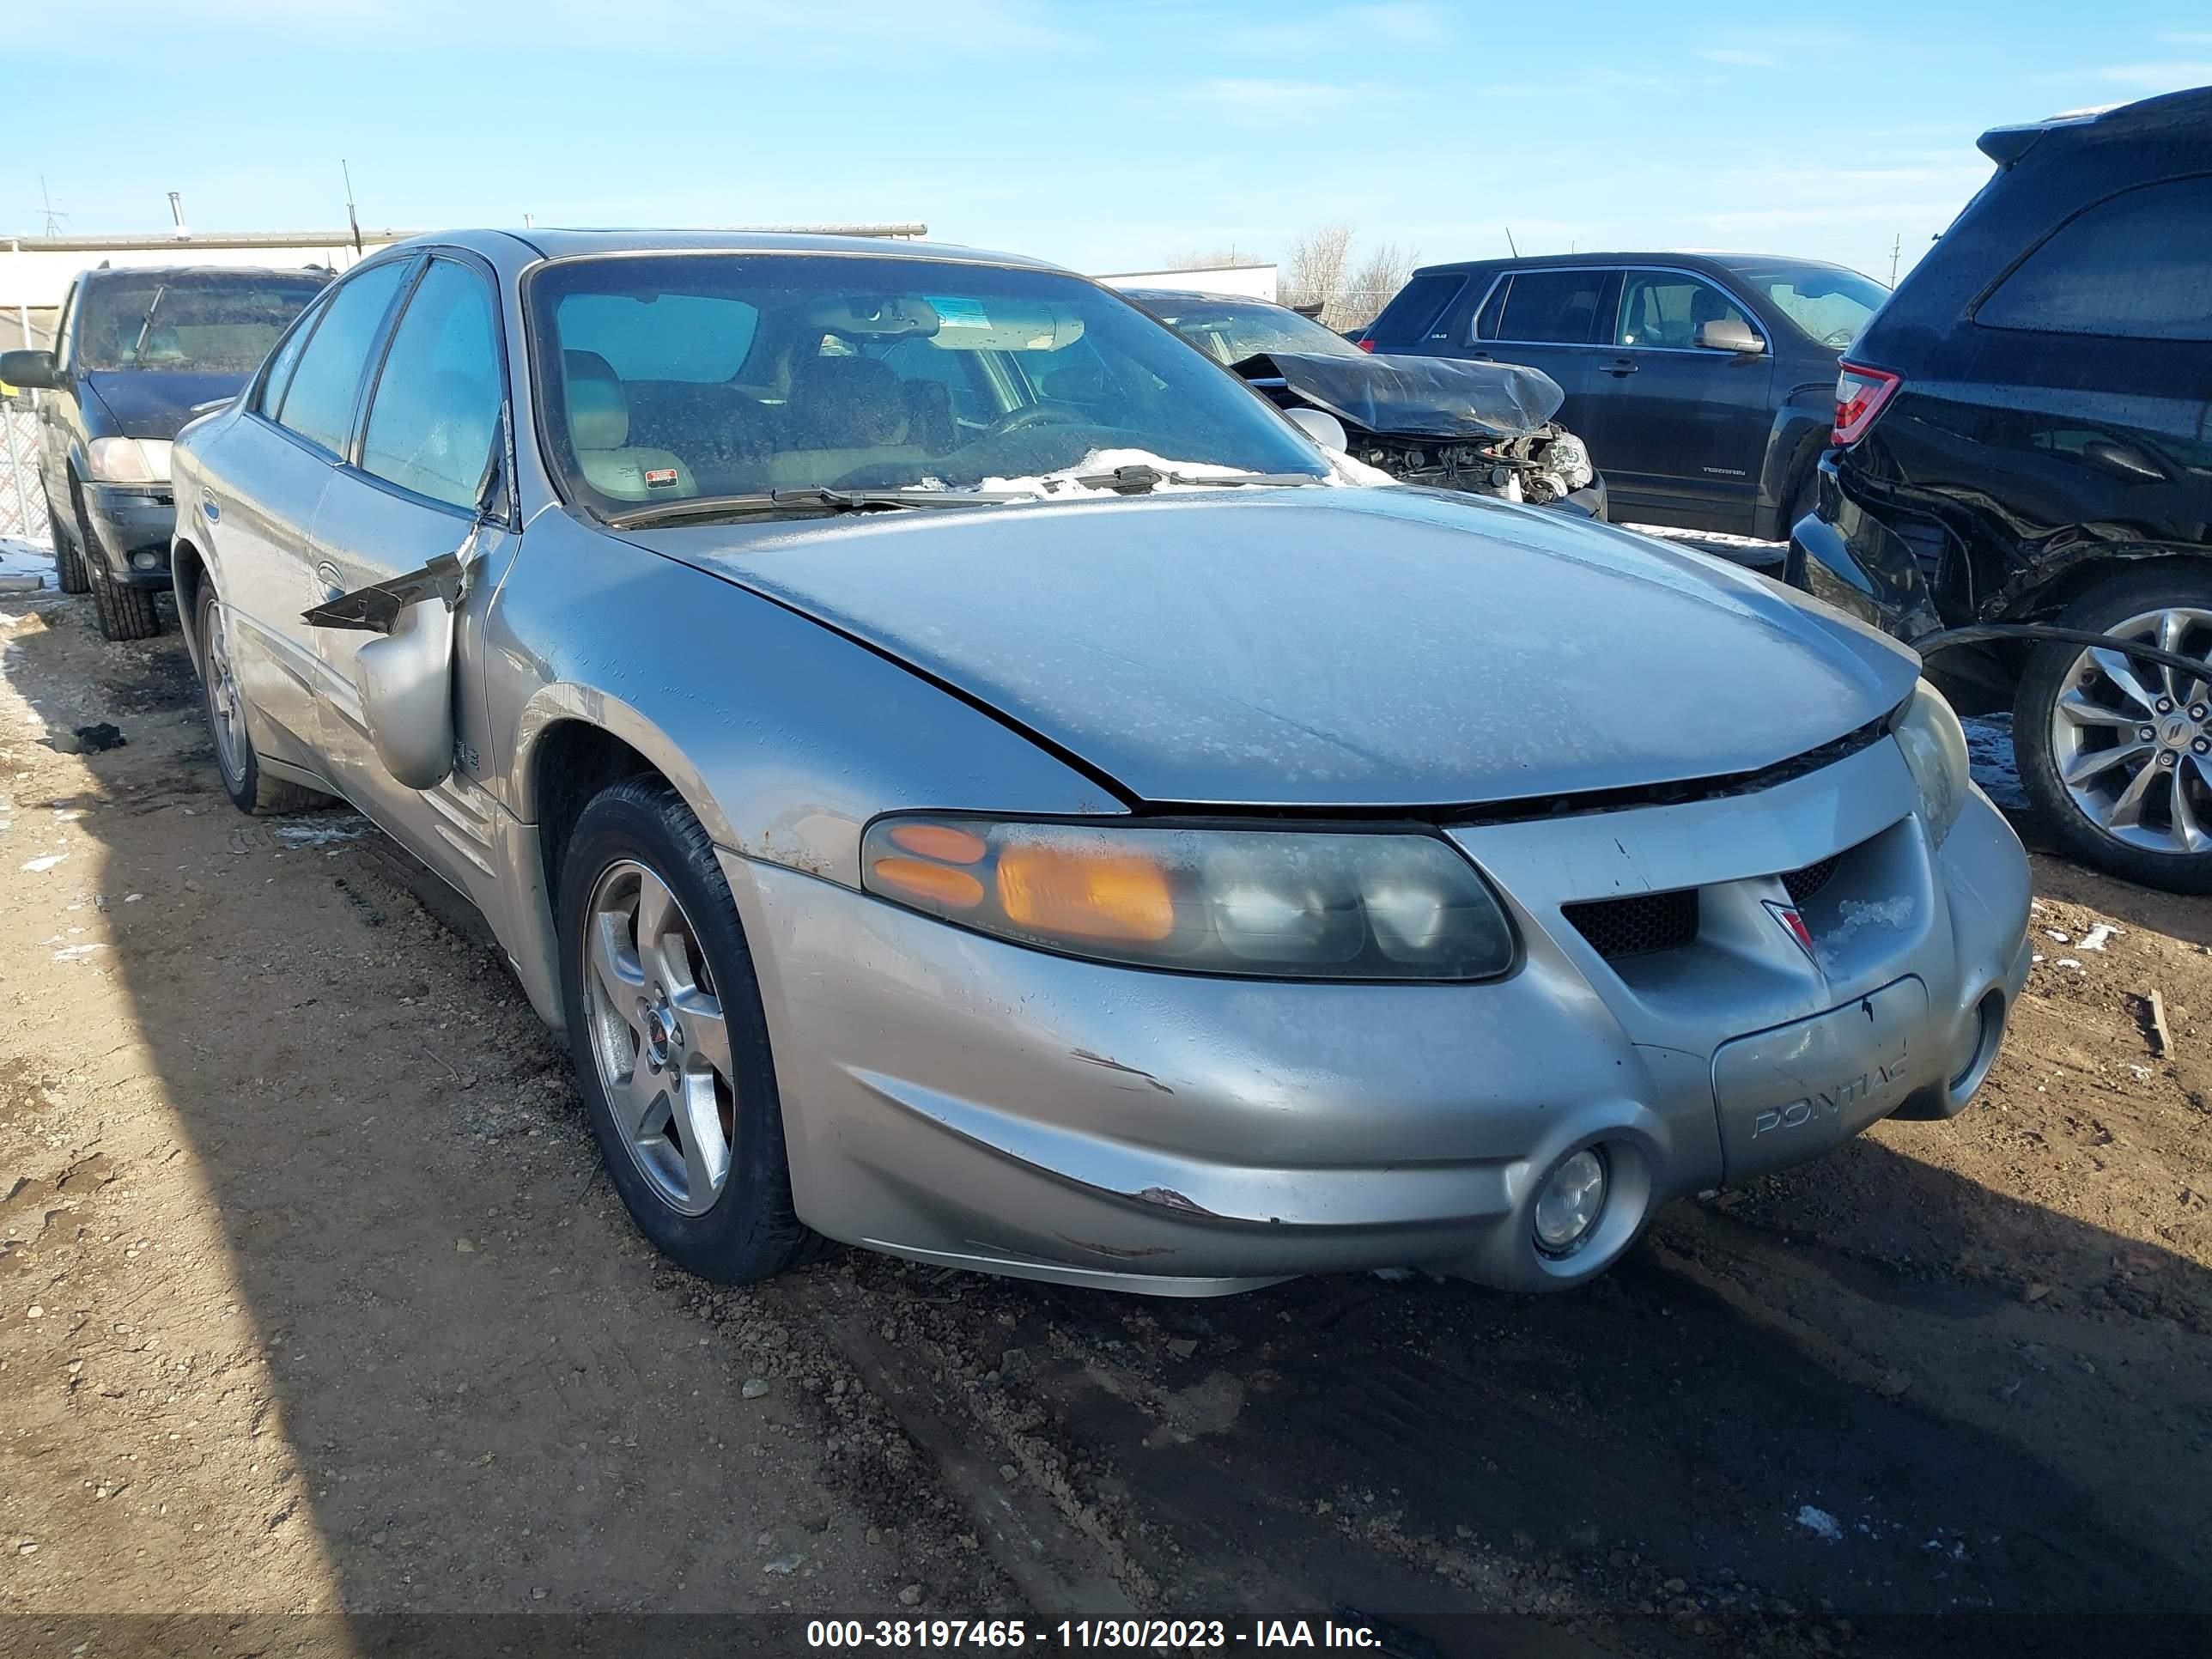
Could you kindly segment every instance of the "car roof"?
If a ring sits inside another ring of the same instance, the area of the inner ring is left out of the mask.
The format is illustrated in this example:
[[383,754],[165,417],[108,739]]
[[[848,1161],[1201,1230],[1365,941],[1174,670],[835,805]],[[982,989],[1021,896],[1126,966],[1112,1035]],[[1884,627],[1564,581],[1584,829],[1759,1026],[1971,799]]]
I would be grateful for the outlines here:
[[334,274],[329,267],[315,264],[283,267],[252,265],[200,264],[149,265],[132,264],[118,266],[104,265],[82,273],[88,281],[101,283],[126,278],[141,280],[150,277],[165,281],[190,276],[300,277],[308,276],[331,276]]
[[1576,253],[1498,258],[1421,266],[1413,275],[1458,273],[1492,270],[1599,265],[1658,265],[1731,272],[1784,264],[1843,270],[1850,269],[1832,263],[1792,255],[1722,252],[1644,251],[1613,252],[1593,251]]
[[1049,262],[946,243],[821,234],[639,228],[600,229],[533,227],[519,229],[469,229],[426,234],[392,246],[391,252],[438,246],[461,247],[482,255],[496,267],[511,271],[542,261],[599,254],[709,252],[799,252],[873,256],[923,260],[945,260],[1057,271],[1061,269]]
[[2172,131],[2195,129],[2212,130],[2212,87],[2198,87],[2121,105],[2065,112],[2041,121],[1996,127],[1985,131],[1978,141],[1978,149],[2001,166],[2010,166],[2038,144],[2053,141],[2087,143],[2113,139],[2136,140]]
[[1182,302],[1196,301],[1207,304],[1256,306],[1291,310],[1279,302],[1249,295],[1225,294],[1203,290],[1158,288],[1128,288],[1119,290],[1132,298]]

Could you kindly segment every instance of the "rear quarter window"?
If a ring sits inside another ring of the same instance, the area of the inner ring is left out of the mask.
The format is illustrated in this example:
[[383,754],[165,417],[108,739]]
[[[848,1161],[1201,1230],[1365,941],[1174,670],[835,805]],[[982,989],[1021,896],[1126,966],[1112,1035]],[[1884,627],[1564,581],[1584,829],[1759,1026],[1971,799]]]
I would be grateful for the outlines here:
[[2170,341],[2212,342],[2212,174],[2142,185],[2116,194],[2081,212],[2057,229],[2009,271],[1975,308],[1974,321],[1984,327],[2020,331]]
[[1462,273],[1416,274],[1382,311],[1367,331],[1376,340],[1402,341],[1418,340],[1431,330],[1468,280]]

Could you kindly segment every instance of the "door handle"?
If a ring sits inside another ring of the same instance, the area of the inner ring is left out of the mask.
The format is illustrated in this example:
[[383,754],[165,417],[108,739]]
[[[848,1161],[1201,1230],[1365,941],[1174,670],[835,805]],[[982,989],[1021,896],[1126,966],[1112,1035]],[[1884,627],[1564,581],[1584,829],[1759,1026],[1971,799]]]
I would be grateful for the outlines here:
[[1486,351],[1475,351],[1469,354],[1471,361],[1486,362],[1492,362],[1495,359],[1492,355]]
[[1634,359],[1623,357],[1605,367],[1604,372],[1617,378],[1622,378],[1638,372],[1638,365]]
[[333,562],[324,562],[318,564],[315,572],[316,579],[321,586],[321,603],[327,605],[344,597],[349,590],[345,586],[342,574]]

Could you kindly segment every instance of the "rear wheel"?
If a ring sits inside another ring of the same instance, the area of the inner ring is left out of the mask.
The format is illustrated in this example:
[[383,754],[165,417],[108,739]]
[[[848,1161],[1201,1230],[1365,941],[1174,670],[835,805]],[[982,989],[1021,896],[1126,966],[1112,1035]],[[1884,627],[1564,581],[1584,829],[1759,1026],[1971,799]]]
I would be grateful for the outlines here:
[[612,785],[586,806],[570,837],[559,891],[565,1012],[580,1087],[612,1183],[643,1234],[677,1264],[708,1279],[741,1284],[768,1278],[817,1257],[829,1243],[799,1220],[793,1206],[780,1097],[757,980],[734,903],[707,834],[672,788],[643,776]]
[[76,528],[84,569],[94,602],[96,617],[101,634],[109,641],[122,641],[150,638],[161,632],[161,622],[152,591],[126,586],[110,575],[105,558],[99,549],[82,497],[81,487],[72,483]]
[[2085,862],[2145,885],[2176,891],[2212,892],[2212,568],[2179,564],[2127,571],[2090,589],[2057,618],[2058,626],[2105,634],[2208,661],[2201,678],[2142,662],[2105,648],[2048,643],[2034,647],[2016,696],[2014,734],[2023,787],[2066,850]]
[[213,583],[203,580],[198,589],[196,634],[202,646],[204,705],[222,782],[234,804],[246,812],[265,815],[301,810],[324,804],[327,798],[306,787],[265,775],[252,745],[248,708],[233,668],[226,618]]
[[88,592],[89,586],[82,548],[72,538],[74,514],[68,520],[56,511],[50,495],[46,495],[49,533],[54,547],[58,586],[64,593],[81,594]]

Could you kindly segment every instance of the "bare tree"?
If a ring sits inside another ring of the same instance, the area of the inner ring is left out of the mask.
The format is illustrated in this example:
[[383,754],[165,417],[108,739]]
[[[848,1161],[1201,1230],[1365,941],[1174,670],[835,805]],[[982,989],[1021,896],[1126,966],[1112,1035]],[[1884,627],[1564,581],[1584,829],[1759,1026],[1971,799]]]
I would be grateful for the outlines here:
[[1330,326],[1342,330],[1361,327],[1372,321],[1406,283],[1419,258],[1419,250],[1402,250],[1395,242],[1380,246],[1367,255],[1340,291],[1336,302],[1324,313]]
[[1284,263],[1279,286],[1283,301],[1294,306],[1322,305],[1325,322],[1332,307],[1340,304],[1352,233],[1352,226],[1336,222],[1301,235],[1292,245],[1288,258]]

